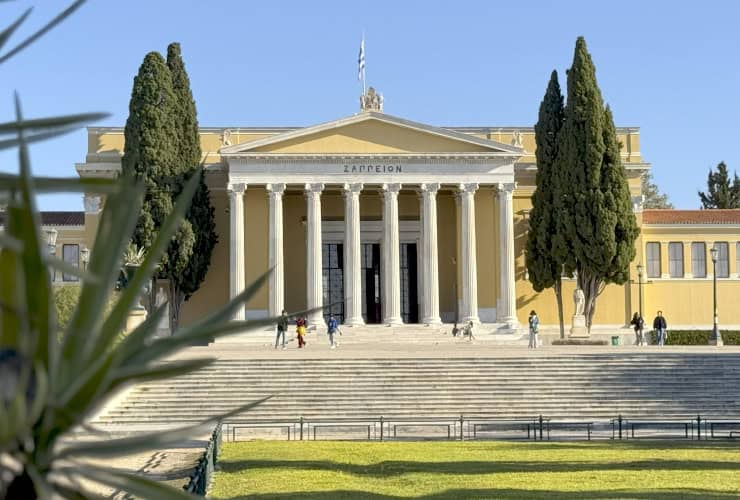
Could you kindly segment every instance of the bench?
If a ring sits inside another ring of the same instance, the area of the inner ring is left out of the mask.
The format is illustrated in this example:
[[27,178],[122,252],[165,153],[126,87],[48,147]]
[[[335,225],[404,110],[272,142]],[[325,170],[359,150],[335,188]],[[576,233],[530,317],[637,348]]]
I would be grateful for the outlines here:
[[471,438],[471,427],[472,429],[472,439],[478,439],[478,433],[489,431],[511,431],[526,432],[526,439],[532,439],[532,434],[536,435],[536,430],[538,425],[535,419],[529,420],[504,420],[482,419],[466,419],[465,421],[468,425],[468,437]]
[[[659,421],[637,420],[628,420],[624,422],[630,430],[630,437],[634,439],[635,437],[635,430],[644,429],[665,430],[684,429],[684,436],[686,439],[693,438],[694,426],[694,421],[673,421],[669,420]],[[688,434],[690,430],[692,434]]]
[[544,423],[547,433],[547,440],[550,440],[550,436],[551,430],[580,430],[578,431],[586,430],[587,436],[587,440],[591,441],[591,436],[594,424],[594,422],[574,421],[551,421],[549,420]]
[[725,436],[715,436],[715,430],[721,431],[722,430],[729,431],[727,438],[734,439],[740,437],[740,421],[710,421],[708,422],[710,433],[710,437],[713,439]]

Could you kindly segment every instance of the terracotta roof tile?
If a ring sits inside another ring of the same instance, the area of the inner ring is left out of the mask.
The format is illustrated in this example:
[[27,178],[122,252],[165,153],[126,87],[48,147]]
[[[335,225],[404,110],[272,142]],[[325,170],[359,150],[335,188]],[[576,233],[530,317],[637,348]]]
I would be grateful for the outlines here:
[[[41,213],[42,225],[58,226],[84,226],[84,212],[80,211],[46,211]],[[0,225],[5,225],[5,214],[0,211]]]
[[652,209],[645,209],[643,212],[643,224],[736,224],[740,225],[740,209],[717,209],[695,210]]

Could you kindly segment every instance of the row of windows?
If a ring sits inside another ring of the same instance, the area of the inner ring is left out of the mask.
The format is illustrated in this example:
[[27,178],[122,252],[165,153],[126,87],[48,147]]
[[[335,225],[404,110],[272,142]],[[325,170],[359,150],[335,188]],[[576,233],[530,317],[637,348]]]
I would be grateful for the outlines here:
[[[708,260],[706,242],[692,242],[691,247],[691,273],[694,278],[707,278],[707,261],[711,262],[711,256]],[[684,262],[684,244],[680,242],[670,242],[668,246],[669,277],[674,278],[681,278],[685,277]],[[661,258],[661,244],[657,242],[648,242],[646,248],[646,270],[648,278],[658,278],[662,277]],[[716,278],[729,278],[730,274],[729,263],[729,242],[715,242],[713,247],[717,249]],[[736,253],[737,259],[736,268],[740,270],[740,241],[736,245]]]

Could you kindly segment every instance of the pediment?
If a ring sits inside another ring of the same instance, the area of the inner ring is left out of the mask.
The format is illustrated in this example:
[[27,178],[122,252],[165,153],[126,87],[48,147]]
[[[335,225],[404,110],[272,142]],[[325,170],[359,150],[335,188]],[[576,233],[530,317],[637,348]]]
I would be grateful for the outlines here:
[[520,156],[524,151],[520,148],[446,129],[427,125],[376,112],[363,112],[349,117],[305,128],[293,130],[262,139],[222,148],[220,154],[226,156],[238,156],[246,154],[349,154],[387,154],[385,155],[432,153],[440,154],[481,153],[512,155]]

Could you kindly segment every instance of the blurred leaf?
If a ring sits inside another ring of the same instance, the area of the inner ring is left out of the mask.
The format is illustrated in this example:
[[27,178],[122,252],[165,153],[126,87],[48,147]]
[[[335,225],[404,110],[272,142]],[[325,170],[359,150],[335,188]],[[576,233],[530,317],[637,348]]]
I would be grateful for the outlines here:
[[70,471],[70,473],[87,478],[92,481],[125,491],[132,494],[136,497],[146,499],[169,500],[192,500],[196,498],[200,498],[158,482],[133,474],[112,469],[99,467],[88,464],[80,464],[74,471]]
[[68,262],[55,257],[46,255],[43,259],[44,264],[64,274],[73,276],[83,281],[94,283],[99,283],[100,281],[96,276]]
[[84,0],[77,0],[48,23],[32,35],[27,38],[0,58],[0,65],[17,54],[65,19],[70,15],[86,1]]
[[23,248],[23,243],[18,239],[8,235],[3,232],[0,232],[0,247],[3,247],[16,253],[22,252]]
[[25,20],[30,14],[33,8],[29,8],[13,23],[0,33],[0,50],[3,47],[15,31]]
[[72,443],[56,452],[55,458],[70,458],[74,457],[103,458],[113,457],[131,453],[165,447],[188,439],[192,439],[194,435],[204,432],[211,426],[218,422],[239,414],[246,412],[269,400],[273,396],[268,396],[241,406],[227,413],[214,417],[195,425],[169,430],[160,431],[121,438]]
[[[26,144],[28,144],[46,140],[61,136],[76,131],[80,127],[66,127],[47,132],[35,133],[29,134],[25,139]],[[15,138],[0,141],[0,150],[14,148],[20,145],[19,139]]]
[[149,281],[160,259],[183,220],[194,193],[198,186],[201,173],[197,172],[186,183],[172,210],[161,226],[154,242],[149,249],[145,260],[136,272],[121,295],[118,302],[105,321],[101,329],[101,334],[96,338],[88,338],[84,353],[85,358],[89,356],[94,357],[102,353],[110,343],[112,338],[124,325],[130,309],[138,301],[144,286]]
[[[58,178],[36,177],[34,179],[36,193],[78,192],[89,192],[102,194],[111,193],[120,189],[120,184],[116,179],[98,178]],[[11,190],[20,188],[20,177],[12,174],[0,173],[0,190]]]
[[96,112],[91,113],[84,113],[26,120],[20,120],[9,122],[0,123],[0,135],[7,134],[16,134],[18,129],[22,129],[31,132],[37,132],[41,131],[46,132],[51,131],[47,129],[57,129],[65,127],[73,127],[78,128],[92,121],[98,121],[109,117],[110,113]]
[[139,383],[161,379],[172,378],[199,370],[213,363],[217,358],[201,358],[199,359],[193,359],[165,362],[154,366],[148,365],[136,365],[124,366],[117,369],[111,370],[111,388],[113,389],[123,384],[134,382]]

